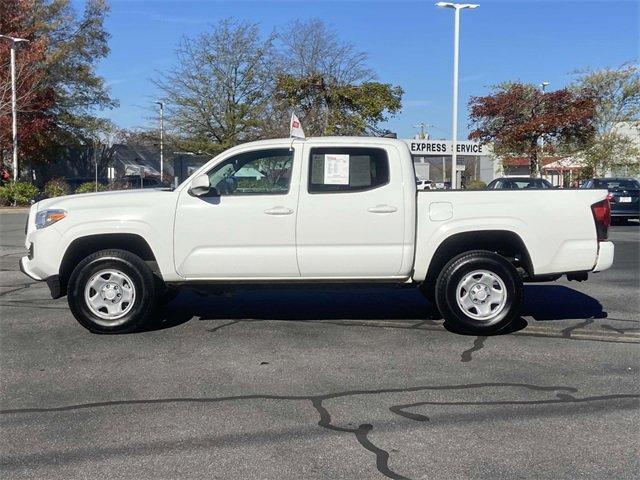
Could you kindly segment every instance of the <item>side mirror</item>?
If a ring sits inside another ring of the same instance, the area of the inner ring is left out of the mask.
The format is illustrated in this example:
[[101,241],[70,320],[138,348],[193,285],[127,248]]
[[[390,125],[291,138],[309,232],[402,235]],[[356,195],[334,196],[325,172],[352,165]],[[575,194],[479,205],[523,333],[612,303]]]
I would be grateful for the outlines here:
[[212,188],[211,187],[209,177],[206,173],[198,176],[193,180],[189,189],[189,193],[193,196],[199,197],[204,196],[211,193]]

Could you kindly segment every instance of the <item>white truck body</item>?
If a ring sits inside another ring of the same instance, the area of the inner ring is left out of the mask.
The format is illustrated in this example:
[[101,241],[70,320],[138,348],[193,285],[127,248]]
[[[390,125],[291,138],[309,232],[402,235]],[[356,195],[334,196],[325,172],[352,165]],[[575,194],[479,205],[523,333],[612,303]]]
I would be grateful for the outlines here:
[[[439,248],[458,234],[471,241],[477,237],[481,248],[495,250],[486,244],[504,233],[523,246],[516,259],[529,279],[575,272],[601,271],[612,266],[613,243],[598,240],[591,206],[607,197],[605,190],[493,190],[487,191],[417,190],[412,158],[405,142],[393,139],[358,137],[324,137],[292,142],[288,139],[267,140],[239,145],[216,156],[174,190],[135,190],[64,196],[40,201],[31,207],[26,233],[26,246],[32,253],[21,259],[21,269],[33,279],[65,281],[71,267],[63,265],[73,245],[84,238],[104,239],[114,235],[134,235],[145,241],[152,253],[155,273],[167,283],[209,282],[334,281],[380,281],[409,283],[426,281]],[[288,190],[274,194],[195,196],[189,191],[194,181],[228,159],[249,152],[273,149],[288,150],[292,144],[293,162],[289,172]],[[388,158],[388,177],[386,183],[359,191],[310,193],[311,171],[310,152],[337,150],[365,148],[383,150]],[[35,228],[36,213],[52,209],[65,211],[65,218],[45,228]],[[73,263],[83,258],[76,254]]]

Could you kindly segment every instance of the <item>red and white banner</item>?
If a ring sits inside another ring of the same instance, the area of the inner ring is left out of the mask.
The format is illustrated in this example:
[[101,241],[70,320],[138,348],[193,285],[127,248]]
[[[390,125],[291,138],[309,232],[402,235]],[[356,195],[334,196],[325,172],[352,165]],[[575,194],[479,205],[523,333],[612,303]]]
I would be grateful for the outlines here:
[[293,112],[292,114],[290,124],[290,137],[294,138],[298,138],[305,139],[305,134],[300,122],[297,116]]

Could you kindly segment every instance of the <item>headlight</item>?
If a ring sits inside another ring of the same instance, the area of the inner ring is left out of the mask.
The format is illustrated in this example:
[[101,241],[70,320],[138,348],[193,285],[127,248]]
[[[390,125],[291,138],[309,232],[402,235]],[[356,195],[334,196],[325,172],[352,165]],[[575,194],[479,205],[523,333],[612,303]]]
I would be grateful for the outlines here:
[[37,229],[41,229],[49,226],[66,217],[67,213],[65,210],[59,209],[49,209],[38,212],[36,215],[35,224]]

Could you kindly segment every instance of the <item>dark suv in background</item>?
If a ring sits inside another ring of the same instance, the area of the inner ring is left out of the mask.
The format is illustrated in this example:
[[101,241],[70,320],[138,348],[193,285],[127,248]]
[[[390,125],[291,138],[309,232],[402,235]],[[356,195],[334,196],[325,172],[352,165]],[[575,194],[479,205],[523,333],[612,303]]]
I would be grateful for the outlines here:
[[549,189],[554,188],[550,182],[545,179],[529,177],[504,177],[495,179],[488,184],[486,188],[489,189]]
[[612,219],[627,220],[640,218],[640,204],[639,200],[640,182],[633,178],[592,178],[584,182],[580,188],[601,189],[607,189],[609,192],[609,197]]

